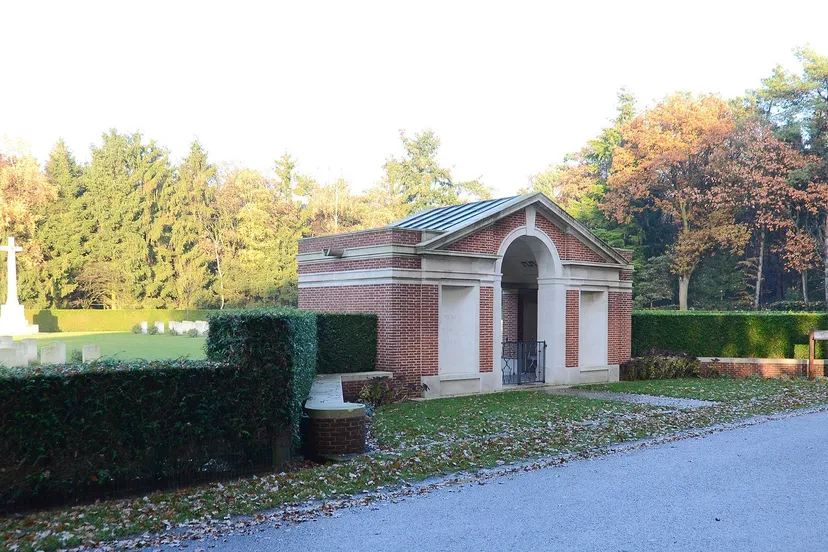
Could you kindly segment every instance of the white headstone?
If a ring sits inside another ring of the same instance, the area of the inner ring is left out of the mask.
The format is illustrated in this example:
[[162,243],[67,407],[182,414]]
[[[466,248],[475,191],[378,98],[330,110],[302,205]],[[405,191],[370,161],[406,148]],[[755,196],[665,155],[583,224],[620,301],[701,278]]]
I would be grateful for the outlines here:
[[195,322],[191,321],[184,321],[180,323],[180,332],[185,333],[188,331],[192,329],[196,329]]
[[0,336],[0,348],[10,348],[12,344],[13,340],[13,336]]
[[176,332],[180,331],[179,328],[179,322],[175,321],[171,321],[168,323],[168,327],[170,331],[175,330]]
[[41,364],[66,364],[66,345],[61,342],[54,342],[42,347],[40,351]]
[[165,330],[165,326],[163,321],[157,321],[153,323],[156,329],[157,329],[159,334],[163,334]]
[[8,245],[0,247],[0,251],[7,251],[7,289],[6,302],[0,308],[0,332],[15,335],[29,335],[38,333],[38,326],[29,324],[24,313],[24,307],[19,302],[17,288],[16,253],[22,251],[22,247],[15,246],[14,237],[8,237]]
[[141,328],[141,333],[143,334],[147,334],[148,332],[148,324],[146,321],[142,321],[140,324]]
[[37,349],[37,340],[35,339],[28,338],[20,341],[24,345],[26,356],[29,363],[37,361],[38,356]]
[[206,336],[208,332],[209,328],[208,322],[204,321],[195,321],[195,327],[198,332],[199,336]]
[[26,367],[28,363],[25,357],[25,354],[22,348],[16,347],[14,348],[4,348],[0,349],[0,364],[8,368],[19,367]]
[[94,360],[98,360],[101,356],[101,351],[100,346],[96,345],[84,345],[82,349],[82,361],[85,363],[90,362]]

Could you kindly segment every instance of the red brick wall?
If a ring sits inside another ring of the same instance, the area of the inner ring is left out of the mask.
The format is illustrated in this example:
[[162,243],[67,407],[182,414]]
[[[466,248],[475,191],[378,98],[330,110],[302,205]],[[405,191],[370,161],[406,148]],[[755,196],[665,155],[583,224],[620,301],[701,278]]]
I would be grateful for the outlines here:
[[569,235],[565,233],[540,213],[537,213],[535,223],[536,227],[545,233],[555,245],[562,260],[574,260],[596,262],[608,262],[605,258],[585,245],[573,235]]
[[417,257],[387,257],[383,258],[359,259],[344,259],[313,263],[303,262],[299,263],[299,274],[308,274],[326,272],[334,272],[356,270],[365,270],[383,268],[402,268],[417,269],[421,268],[421,258]]
[[493,340],[494,322],[493,318],[494,296],[494,289],[491,287],[486,287],[480,286],[480,302],[479,311],[480,315],[479,324],[479,354],[480,372],[493,372]]
[[299,308],[331,312],[372,312],[378,315],[378,344],[377,369],[393,372],[395,377],[406,383],[420,384],[420,376],[438,374],[438,286],[414,284],[369,285],[299,288]]
[[499,248],[506,236],[515,229],[526,224],[525,211],[521,210],[501,219],[490,225],[474,233],[444,247],[447,250],[477,253],[492,254],[497,254]]
[[580,290],[566,290],[566,328],[565,337],[566,341],[565,362],[566,367],[577,367],[579,364],[579,332]]
[[608,295],[608,364],[620,364],[630,359],[631,355],[631,314],[632,308],[631,293],[610,291]]
[[503,333],[502,337],[503,341],[514,341],[518,340],[518,311],[519,297],[518,293],[504,293],[502,295],[502,305]]
[[622,280],[630,281],[633,279],[633,275],[632,271],[625,270],[621,270],[620,273],[619,279]]
[[319,252],[327,248],[343,248],[390,244],[415,245],[421,242],[421,232],[410,230],[381,228],[376,230],[305,238],[299,239],[299,253]]
[[[761,363],[749,362],[737,362],[743,359],[723,359],[718,362],[702,362],[703,366],[712,368],[722,374],[728,375],[732,377],[740,377],[759,376],[767,378],[778,377],[784,375],[794,377],[802,377],[806,375],[807,369],[807,361],[801,363],[774,363],[774,359],[761,359]],[[815,364],[814,376],[822,376],[824,367],[822,364]]]
[[309,418],[308,423],[308,430],[309,444],[316,455],[325,457],[346,454],[357,454],[365,451],[366,439],[366,415],[341,418]]

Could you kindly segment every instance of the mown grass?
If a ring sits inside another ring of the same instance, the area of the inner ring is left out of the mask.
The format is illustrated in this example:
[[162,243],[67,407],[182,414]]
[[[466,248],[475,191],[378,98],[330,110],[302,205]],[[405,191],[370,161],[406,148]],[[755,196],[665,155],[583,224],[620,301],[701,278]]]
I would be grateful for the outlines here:
[[[319,499],[327,505],[332,499],[367,490],[395,487],[436,475],[463,472],[546,456],[566,454],[588,456],[611,444],[730,422],[753,416],[828,404],[828,386],[825,382],[721,379],[660,382],[633,382],[601,387],[633,392],[658,392],[664,395],[719,400],[712,406],[689,410],[673,410],[525,391],[397,404],[382,408],[375,414],[373,431],[381,450],[343,463],[321,465],[299,464],[287,471],[174,491],[151,493],[144,497],[116,500],[0,519],[0,550],[47,550],[105,542],[124,537],[169,531],[185,523],[190,536],[222,531],[231,515],[250,515],[252,520],[265,519],[260,512]],[[131,541],[114,543],[114,547],[149,545],[153,538],[135,538]]]
[[757,376],[744,379],[721,378],[709,379],[697,378],[665,380],[655,380],[586,385],[580,387],[586,389],[685,398],[690,398],[715,401],[737,401],[777,395],[794,392],[802,386],[804,380],[764,379]]
[[397,448],[455,439],[459,436],[472,436],[479,437],[507,434],[511,431],[542,427],[563,421],[582,421],[646,411],[649,407],[613,401],[591,400],[550,394],[539,391],[513,391],[426,401],[415,401],[393,404],[379,410],[373,421],[373,434],[382,448]]

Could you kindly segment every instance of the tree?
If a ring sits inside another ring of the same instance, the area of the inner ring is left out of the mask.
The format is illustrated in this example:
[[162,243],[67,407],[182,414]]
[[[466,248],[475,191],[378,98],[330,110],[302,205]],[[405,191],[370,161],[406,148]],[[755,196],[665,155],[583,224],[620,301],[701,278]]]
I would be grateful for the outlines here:
[[78,284],[77,277],[82,270],[86,261],[84,251],[92,231],[88,214],[83,207],[85,189],[83,183],[83,168],[75,159],[72,153],[61,138],[54,146],[45,167],[46,177],[57,192],[57,201],[43,207],[41,221],[37,230],[37,240],[43,249],[44,264],[41,272],[40,283],[45,292],[45,299],[48,304],[58,307],[65,307],[77,301]]
[[735,216],[746,224],[755,238],[758,248],[753,303],[754,310],[758,310],[761,296],[766,246],[769,233],[778,232],[785,233],[793,224],[797,211],[801,209],[806,198],[803,190],[797,186],[798,180],[797,176],[808,164],[807,158],[774,136],[772,127],[756,119],[747,121],[716,148],[712,156],[712,163],[715,182],[711,190],[714,203],[719,207],[733,208]]
[[209,244],[204,241],[204,224],[210,217],[210,212],[213,207],[208,199],[208,190],[214,183],[217,170],[209,163],[207,154],[198,141],[194,141],[191,146],[189,154],[178,167],[170,184],[164,190],[163,214],[164,222],[164,241],[168,249],[174,273],[175,301],[178,308],[190,309],[207,301],[212,278],[207,266],[211,258]]
[[406,154],[400,159],[392,158],[386,161],[383,167],[385,174],[380,186],[387,196],[396,200],[403,206],[405,215],[431,208],[455,204],[469,200],[490,199],[491,191],[477,180],[461,182],[454,181],[448,168],[441,167],[436,159],[440,144],[439,138],[430,130],[426,130],[410,139],[403,130],[399,133]]
[[678,237],[670,252],[673,272],[679,276],[679,304],[681,310],[687,310],[687,294],[692,274],[701,259],[720,247],[740,252],[748,238],[746,226],[735,221],[732,211],[715,205],[709,196],[713,180],[710,159],[716,147],[733,132],[734,126],[727,104],[715,96],[700,96],[696,98],[688,94],[678,94],[669,97],[651,109],[627,122],[621,129],[622,144],[614,150],[604,210],[620,222],[629,222],[634,213],[650,210],[659,211],[669,218],[678,229]]
[[[820,55],[810,47],[805,46],[794,51],[803,68],[800,74],[791,73],[779,65],[775,68],[771,76],[763,81],[763,87],[755,93],[757,103],[774,126],[778,136],[804,153],[814,157],[811,166],[811,181],[807,188],[809,202],[808,209],[811,220],[804,220],[802,226],[810,233],[812,241],[817,245],[819,256],[823,266],[824,297],[828,302],[828,206],[825,201],[828,197],[828,57]],[[792,234],[800,245],[807,243],[796,231]],[[807,267],[811,261],[799,257],[798,266]]]

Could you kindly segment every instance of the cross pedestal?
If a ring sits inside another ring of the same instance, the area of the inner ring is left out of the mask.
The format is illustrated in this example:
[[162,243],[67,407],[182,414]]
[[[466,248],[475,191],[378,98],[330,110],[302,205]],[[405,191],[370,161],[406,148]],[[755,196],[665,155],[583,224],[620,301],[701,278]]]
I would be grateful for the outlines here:
[[15,246],[13,237],[8,237],[8,246],[0,246],[0,251],[7,251],[7,291],[6,302],[0,308],[0,335],[28,335],[38,333],[38,326],[29,324],[25,317],[23,305],[19,303],[17,291],[17,277],[15,253],[22,251],[22,247]]

